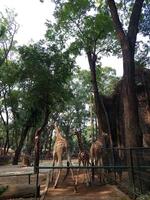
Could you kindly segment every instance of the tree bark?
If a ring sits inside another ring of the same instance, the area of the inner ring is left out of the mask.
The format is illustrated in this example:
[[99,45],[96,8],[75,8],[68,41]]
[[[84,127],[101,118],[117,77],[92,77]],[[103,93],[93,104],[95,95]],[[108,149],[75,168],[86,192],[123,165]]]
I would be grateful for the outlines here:
[[43,114],[45,114],[43,122],[40,128],[37,129],[35,133],[35,156],[34,167],[34,171],[36,174],[39,170],[38,167],[39,167],[40,151],[40,140],[41,134],[46,125],[48,121],[49,113],[49,108],[47,104],[45,108],[45,113]]
[[19,157],[23,146],[27,135],[28,133],[28,132],[33,125],[33,123],[32,125],[35,113],[34,112],[32,113],[31,114],[28,120],[27,120],[25,125],[23,129],[22,130],[21,137],[17,148],[15,152],[15,155],[13,159],[13,163],[11,164],[16,165],[18,164]]
[[134,58],[130,57],[132,56],[129,50],[129,48],[124,50],[123,51],[123,60],[124,72],[122,89],[123,105],[124,114],[124,118],[125,138],[125,143],[127,147],[135,147],[142,146],[142,136],[140,128],[138,110],[138,105],[137,100],[135,87],[134,72]]
[[135,79],[134,81],[135,73],[135,66],[134,57],[136,38],[138,31],[138,26],[141,12],[143,3],[144,0],[136,0],[133,6],[132,13],[131,15],[127,35],[124,31],[121,24],[117,10],[116,5],[114,0],[107,0],[108,6],[109,6],[116,33],[121,46],[123,58],[123,68],[124,72],[123,77],[123,84],[122,91],[123,99],[124,117],[125,139],[127,148],[128,147],[133,147],[140,146],[142,145],[141,136],[138,113],[138,107],[135,89]]
[[15,165],[19,164],[18,163],[19,158],[23,145],[28,132],[30,128],[30,125],[28,125],[24,128],[26,129],[22,129],[24,130],[22,131],[20,141],[18,146],[15,152],[15,155],[13,159],[13,163],[11,164]]
[[29,138],[27,142],[27,147],[26,152],[27,150],[27,155],[31,155],[34,149],[34,142],[35,130],[31,129],[30,133],[29,134]]

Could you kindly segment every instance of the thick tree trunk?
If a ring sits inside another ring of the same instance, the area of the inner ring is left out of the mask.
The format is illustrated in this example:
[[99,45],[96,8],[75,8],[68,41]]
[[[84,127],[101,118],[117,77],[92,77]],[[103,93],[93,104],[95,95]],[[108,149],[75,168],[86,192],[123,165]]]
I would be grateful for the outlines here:
[[141,134],[138,115],[138,107],[136,95],[135,90],[135,83],[134,79],[135,75],[135,68],[134,57],[136,38],[138,31],[138,26],[141,12],[144,0],[135,0],[130,18],[128,30],[127,34],[123,29],[122,26],[123,26],[119,18],[115,1],[113,0],[107,0],[108,6],[109,6],[116,33],[121,46],[123,57],[123,69],[124,69],[122,93],[123,97],[124,119],[125,136],[126,144],[127,147],[132,147],[141,146]]
[[130,48],[126,48],[127,45],[125,45],[125,47],[123,50],[123,63],[124,71],[123,80],[122,93],[123,99],[124,115],[124,119],[125,137],[126,145],[127,147],[131,147],[142,146],[141,130],[140,129],[138,113],[138,106],[136,94],[135,85],[135,81],[134,79],[135,75],[134,59],[131,52]]
[[19,157],[23,146],[23,145],[26,138],[28,132],[30,128],[29,124],[27,127],[26,125],[26,127],[22,132],[19,144],[15,152],[15,155],[13,159],[13,163],[11,164],[16,165],[18,164]]
[[34,168],[34,172],[36,173],[40,170],[38,169],[39,165],[40,153],[41,146],[40,142],[41,134],[43,130],[47,124],[49,116],[49,109],[48,105],[46,105],[44,115],[45,115],[44,118],[43,122],[40,128],[37,129],[35,133],[35,145],[34,143],[35,147],[35,155]]
[[30,116],[26,122],[26,123],[23,129],[22,130],[21,137],[17,148],[15,152],[15,155],[13,159],[13,163],[11,164],[16,165],[18,164],[19,157],[23,146],[27,135],[29,130],[32,126],[33,120],[35,116],[35,115],[34,111]]
[[27,143],[27,154],[30,155],[31,155],[34,149],[34,136],[35,132],[32,128],[29,135],[29,139]]

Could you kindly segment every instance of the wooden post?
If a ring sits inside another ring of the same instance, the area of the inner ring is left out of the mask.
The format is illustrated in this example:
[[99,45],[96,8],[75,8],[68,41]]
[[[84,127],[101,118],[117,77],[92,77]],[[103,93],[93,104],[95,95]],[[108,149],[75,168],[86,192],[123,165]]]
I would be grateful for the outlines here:
[[40,151],[39,153],[40,149],[40,142],[41,128],[38,128],[35,133],[35,156],[34,169],[34,173],[38,173],[39,169],[38,170],[39,164],[39,155]]
[[38,186],[39,178],[39,167],[38,169],[39,165],[39,157],[40,151],[39,153],[40,149],[40,142],[41,128],[38,128],[35,133],[35,156],[34,169],[34,173],[38,174],[37,175],[36,180],[36,189],[35,194],[35,198],[36,200],[39,195],[39,184]]

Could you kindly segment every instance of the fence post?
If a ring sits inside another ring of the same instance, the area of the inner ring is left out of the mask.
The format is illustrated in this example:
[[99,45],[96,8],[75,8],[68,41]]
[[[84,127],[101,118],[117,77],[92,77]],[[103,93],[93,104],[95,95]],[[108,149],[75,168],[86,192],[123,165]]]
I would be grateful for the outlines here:
[[34,169],[34,173],[36,173],[36,184],[35,199],[37,200],[37,197],[39,197],[40,190],[39,183],[39,160],[40,142],[41,128],[38,128],[35,133],[35,154]]
[[94,182],[95,176],[95,175],[94,162],[92,162],[92,171],[91,169],[92,173],[92,182]]
[[131,181],[132,186],[134,195],[135,197],[135,184],[134,171],[133,159],[133,155],[132,148],[129,148],[130,164],[129,168],[130,166],[130,173],[129,178]]
[[115,183],[117,181],[116,178],[116,166],[115,168],[116,163],[115,156],[114,147],[112,147],[112,161],[113,167],[114,177]]
[[39,165],[39,156],[40,146],[40,142],[41,128],[38,128],[35,133],[35,154],[34,169],[34,173],[36,173],[38,169]]
[[139,154],[139,150],[140,151],[143,149],[138,149],[136,150],[137,162],[137,169],[138,177],[137,175],[138,179],[138,182],[139,188],[141,195],[143,193],[143,189],[141,175],[141,166],[140,168],[141,164],[141,160],[139,159],[143,159],[142,156],[139,156],[141,152]]
[[36,185],[35,196],[35,200],[37,200],[38,196],[39,198],[40,193],[39,180],[39,168],[37,168],[36,173]]

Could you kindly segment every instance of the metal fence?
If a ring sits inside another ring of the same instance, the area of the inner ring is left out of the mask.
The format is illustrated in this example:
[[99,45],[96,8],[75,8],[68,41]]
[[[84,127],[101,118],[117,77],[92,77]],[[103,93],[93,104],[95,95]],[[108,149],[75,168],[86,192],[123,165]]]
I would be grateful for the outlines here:
[[[113,181],[122,189],[130,194],[134,196],[136,196],[150,192],[150,148],[113,148],[111,149],[103,149],[106,155],[104,159],[104,168],[107,169],[106,164],[110,166],[111,168],[112,169],[108,169],[109,173],[108,178],[109,179]],[[106,162],[105,160],[106,157]]]
[[[87,167],[82,166],[80,167],[77,165],[70,165],[69,168],[74,169],[88,169],[92,177],[92,171],[98,169],[102,169],[105,171],[105,175],[107,179],[106,183],[116,184],[125,192],[133,196],[131,197],[136,197],[140,195],[141,194],[145,194],[149,192],[150,192],[150,148],[107,148],[103,149],[103,166],[94,166],[90,165]],[[65,169],[69,167],[65,166],[61,167],[57,166],[46,166],[48,167],[40,166],[34,166],[37,170],[36,188],[37,186],[38,188],[38,177],[40,170],[45,169],[60,169],[58,168]],[[44,159],[44,156],[42,156],[42,159]]]

